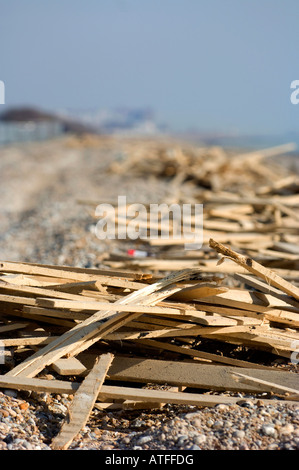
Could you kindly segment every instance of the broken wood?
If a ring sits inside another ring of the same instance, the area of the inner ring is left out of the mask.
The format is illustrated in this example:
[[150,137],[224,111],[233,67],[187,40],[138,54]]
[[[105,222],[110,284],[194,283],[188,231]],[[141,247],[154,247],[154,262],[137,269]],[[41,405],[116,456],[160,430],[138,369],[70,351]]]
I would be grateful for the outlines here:
[[246,256],[241,255],[232,250],[232,249],[221,244],[212,239],[210,241],[210,247],[214,249],[219,253],[226,257],[230,258],[238,264],[246,269],[250,272],[260,277],[265,281],[289,295],[299,300],[299,288],[293,285],[279,276],[273,271],[261,265],[252,259]]
[[52,449],[61,449],[65,450],[69,447],[73,440],[84,426],[88,419],[103,383],[108,369],[113,359],[113,355],[109,354],[101,356],[91,371],[79,387],[75,394],[69,410],[67,420],[63,423],[62,428],[58,435],[53,440],[51,445]]

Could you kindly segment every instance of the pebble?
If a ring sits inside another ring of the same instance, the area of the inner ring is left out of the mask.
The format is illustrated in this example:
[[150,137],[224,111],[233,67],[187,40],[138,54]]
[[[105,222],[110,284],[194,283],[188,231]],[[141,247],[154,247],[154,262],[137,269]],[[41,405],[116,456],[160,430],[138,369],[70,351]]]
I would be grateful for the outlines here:
[[276,435],[276,431],[273,425],[263,425],[261,429],[262,433],[267,436],[274,436]]
[[290,434],[294,432],[294,426],[292,424],[288,423],[288,424],[284,426],[279,429],[279,433],[283,435],[286,435]]
[[4,394],[8,396],[13,398],[17,398],[18,394],[19,393],[15,390],[11,389],[5,389],[4,392]]
[[202,434],[197,434],[194,438],[194,440],[195,444],[200,445],[201,445],[206,442],[206,436]]
[[241,430],[237,430],[233,432],[232,436],[239,439],[244,439],[245,435],[245,431]]
[[145,444],[151,441],[152,440],[152,436],[147,435],[140,437],[138,440],[138,444],[141,445]]

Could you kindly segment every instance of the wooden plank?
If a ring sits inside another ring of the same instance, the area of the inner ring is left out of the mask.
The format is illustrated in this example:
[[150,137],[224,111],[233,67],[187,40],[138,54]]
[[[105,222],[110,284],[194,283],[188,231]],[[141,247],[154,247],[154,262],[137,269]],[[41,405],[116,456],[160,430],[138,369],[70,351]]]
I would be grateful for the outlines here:
[[94,408],[105,411],[109,411],[130,410],[143,410],[162,409],[165,404],[161,403],[157,403],[142,401],[125,400],[122,403],[118,402],[107,403],[101,402],[95,402]]
[[299,288],[293,285],[279,276],[273,271],[261,265],[252,259],[248,257],[237,253],[228,247],[226,247],[220,243],[216,242],[215,240],[211,239],[209,243],[211,248],[215,249],[219,253],[231,259],[241,266],[243,267],[253,274],[261,278],[268,283],[279,289],[289,295],[299,300]]
[[[98,398],[101,402],[117,399],[125,400],[142,401],[154,403],[165,403],[182,404],[200,406],[214,406],[220,403],[231,405],[237,404],[241,401],[239,397],[230,397],[218,395],[210,395],[179,392],[173,392],[161,391],[115,386],[102,385]],[[59,380],[50,380],[34,378],[29,378],[21,376],[18,377],[10,376],[6,375],[0,375],[0,388],[9,388],[19,390],[27,390],[32,391],[65,394],[73,395],[78,389],[80,384],[76,382],[63,381]],[[267,405],[282,404],[281,400],[269,399],[263,399],[263,402]],[[286,400],[282,403],[292,406],[294,402]],[[258,400],[252,399],[255,404]]]
[[[110,269],[90,268],[85,268],[73,266],[57,265],[53,265],[34,263],[22,262],[24,263],[13,263],[19,265],[21,264],[28,267],[37,268],[47,268],[52,270],[65,271],[70,271],[74,273],[81,274],[88,274],[94,276],[100,275],[103,276],[110,276],[123,277],[127,279],[136,280],[152,279],[153,277],[152,273],[147,273],[132,271],[115,271]],[[48,275],[42,274],[46,277]],[[36,276],[36,273],[33,275]]]
[[279,242],[275,241],[273,244],[274,249],[277,249],[287,253],[298,255],[299,255],[299,246],[293,243],[283,242]]
[[17,293],[24,293],[29,294],[34,297],[36,296],[41,297],[47,297],[61,299],[67,299],[75,301],[81,301],[86,298],[81,295],[73,294],[66,292],[62,292],[51,289],[28,286],[19,286],[8,284],[9,283],[4,284],[0,283],[0,290],[8,291],[14,294]]
[[[240,371],[240,367],[236,367],[220,365],[213,365],[199,364],[190,362],[159,360],[124,357],[116,357],[109,369],[107,376],[110,380],[127,381],[133,382],[167,384],[171,385],[220,391],[260,392],[260,387],[255,383],[245,384],[237,383],[232,376]],[[262,369],[242,368],[242,373],[254,379],[269,381],[278,387],[287,387],[290,389],[299,391],[299,382],[298,375],[295,373],[272,369]]]
[[70,358],[61,358],[56,361],[52,364],[52,367],[58,374],[63,375],[79,375],[83,374],[86,370],[86,368],[77,358],[73,357],[68,357]]
[[48,308],[24,306],[22,310],[23,314],[24,313],[35,315],[54,317],[58,319],[78,320],[81,321],[85,320],[89,315],[90,317],[90,312],[78,312],[65,310],[61,310]]
[[147,346],[160,350],[172,351],[173,352],[195,358],[207,360],[217,363],[232,365],[238,367],[252,368],[263,369],[269,368],[262,365],[249,362],[224,356],[221,356],[217,354],[207,352],[184,347],[160,341],[149,339],[140,339],[137,343]]
[[[227,243],[232,242],[237,243],[244,243],[252,241],[258,242],[259,241],[272,241],[272,235],[268,234],[261,234],[254,232],[240,233],[230,232],[224,233],[213,231],[215,232],[209,231],[210,232],[203,230],[203,242],[204,244],[208,243],[211,237],[217,237],[223,243]],[[198,244],[198,240],[185,237],[179,238],[174,238],[171,237],[167,238],[150,238],[148,241],[149,244],[153,246],[168,246],[179,245]]]
[[232,376],[237,382],[251,385],[257,387],[261,391],[265,391],[278,394],[286,394],[289,399],[291,394],[293,399],[299,400],[299,381],[298,378],[295,384],[295,388],[292,388],[284,384],[280,384],[274,383],[268,380],[266,376],[265,381],[264,379],[250,376],[245,372],[245,374],[237,372],[232,372]]
[[270,294],[275,297],[276,297],[284,302],[282,305],[284,306],[291,305],[299,310],[299,302],[297,302],[291,297],[285,294],[282,294],[281,290],[278,289],[255,277],[255,276],[236,273],[234,276],[236,279],[266,294]]
[[221,334],[217,335],[217,333],[210,335],[202,335],[208,338],[221,341],[239,345],[246,346],[252,349],[263,350],[271,353],[277,356],[281,356],[290,359],[294,349],[293,345],[295,340],[285,338],[283,339],[279,336],[275,337],[275,336],[268,335],[248,330],[249,331],[238,332],[240,333]]
[[69,320],[62,319],[49,316],[41,315],[37,314],[27,313],[23,311],[21,311],[17,313],[18,316],[24,318],[39,322],[51,324],[58,326],[61,326],[67,328],[72,328],[76,322]]
[[136,290],[146,286],[147,284],[131,281],[127,279],[119,277],[119,278],[107,275],[99,275],[89,274],[85,272],[78,272],[75,270],[68,270],[60,268],[46,267],[39,265],[32,265],[24,263],[2,262],[0,264],[0,271],[35,275],[34,274],[50,277],[56,276],[55,277],[59,278],[85,282],[95,280],[104,285],[108,285]]
[[23,346],[31,346],[38,345],[42,346],[48,344],[52,341],[58,337],[54,336],[48,336],[32,337],[28,336],[30,337],[18,338],[7,338],[1,339],[1,342],[4,347],[9,347],[14,346],[18,347]]
[[[262,319],[264,318],[264,313],[258,312],[251,310],[240,309],[236,307],[228,307],[228,306],[203,303],[199,303],[198,305],[202,311],[210,313],[215,313],[221,315],[226,315],[239,317],[240,316],[247,316],[251,318]],[[280,312],[280,310],[276,310],[270,309],[266,311],[269,312]]]
[[2,333],[15,330],[18,329],[26,328],[28,325],[28,323],[22,323],[18,322],[20,323],[10,323],[5,325],[1,325],[0,328],[0,333]]
[[55,285],[58,281],[57,279],[47,278],[42,278],[42,280],[38,277],[26,276],[22,274],[6,274],[1,276],[0,277],[0,281],[12,284],[13,285],[29,286],[36,287],[43,287]]
[[269,321],[280,323],[286,326],[293,328],[299,328],[299,317],[298,313],[296,313],[280,310],[282,311],[276,312],[269,312],[265,313],[265,318]]
[[14,295],[10,295],[0,294],[0,302],[14,303],[24,305],[29,305],[34,306],[35,304],[35,300],[34,298],[26,297],[21,297]]
[[214,307],[214,311],[217,312],[218,306],[221,308],[225,307],[229,307],[238,310],[242,310],[244,311],[243,315],[246,315],[246,311],[252,312],[253,310],[257,314],[264,314],[274,309],[268,306],[265,306],[264,302],[256,296],[254,296],[257,302],[258,303],[254,303],[252,299],[250,302],[244,302],[236,298],[232,299],[219,296],[210,296],[212,297],[201,299],[196,301],[196,303],[200,309],[204,311],[206,307],[204,306],[208,303]]
[[[58,359],[66,355],[75,355],[89,347],[96,341],[127,323],[141,314],[139,313],[119,313],[111,312],[108,306],[106,312],[97,312],[90,317],[61,336],[58,340],[54,340],[50,345],[46,346],[10,371],[6,374],[14,375],[36,376],[46,365],[50,365]],[[180,287],[176,284],[199,274],[198,268],[194,270],[186,270],[173,273],[155,283],[126,296],[117,302],[119,305],[132,303],[137,304],[147,303],[153,305],[180,290]]]
[[99,392],[105,379],[107,371],[113,359],[113,355],[108,353],[99,357],[98,361],[79,387],[75,394],[68,413],[68,419],[64,422],[58,435],[53,440],[50,447],[55,450],[66,450],[87,422],[90,414],[95,403]]
[[17,377],[6,375],[0,375],[0,388],[6,388],[11,389],[32,391],[64,394],[73,395],[78,389],[80,384],[77,382],[66,381],[60,380],[54,380],[40,379],[23,377]]
[[98,282],[100,281],[87,281],[83,282],[73,282],[63,283],[53,284],[50,288],[54,290],[66,292],[74,294],[82,294],[82,291],[88,291],[90,290],[96,292],[105,292],[107,291],[107,287],[101,286],[103,285]]
[[38,298],[36,301],[36,305],[49,308],[66,309],[93,311],[105,311],[108,309],[112,312],[133,312],[140,313],[161,314],[165,315],[170,314],[180,314],[183,312],[181,310],[173,308],[151,306],[137,305],[122,305],[121,307],[116,303],[111,303],[95,301],[89,301],[82,299],[82,301],[67,301],[63,300]]
[[244,315],[253,318],[265,320],[266,319],[270,321],[275,321],[279,323],[283,323],[290,326],[299,327],[299,319],[298,314],[285,310],[274,309],[268,308],[264,313],[257,312],[238,309],[236,308],[226,307],[219,305],[213,305],[201,304],[200,306],[203,311],[211,312],[213,313],[215,312],[221,315],[228,315],[231,317],[236,317],[237,319]]
[[[208,407],[215,406],[218,404],[229,404],[227,405],[237,404],[241,401],[239,397],[231,397],[220,395],[215,395],[165,391],[159,391],[151,389],[139,389],[126,387],[108,386],[103,386],[99,394],[99,398],[102,400],[119,398],[139,401],[143,400],[156,403],[158,402],[172,404],[190,405]],[[263,399],[264,404],[268,404],[281,403],[281,400],[269,400]],[[294,402],[285,400],[283,404],[288,404],[293,405]],[[253,403],[254,403],[258,400],[252,399]]]
[[149,329],[148,331],[119,331],[108,334],[105,338],[109,341],[132,340],[155,338],[177,338],[190,336],[194,337],[198,336],[202,336],[204,337],[212,335],[222,335],[222,334],[226,336],[235,333],[240,334],[238,333],[249,332],[248,328],[252,328],[245,325],[236,326],[204,327],[199,327],[191,325],[189,328],[183,328],[161,329],[153,331]]
[[213,296],[226,293],[230,290],[227,287],[217,286],[208,283],[198,284],[198,285],[183,289],[172,298],[174,299],[187,302],[191,300]]
[[[201,301],[216,304],[225,305],[250,310],[254,310],[261,313],[266,312],[270,308],[284,308],[299,313],[299,307],[290,305],[290,303],[285,301],[282,293],[281,297],[271,295],[260,292],[238,289],[230,289],[228,292],[205,298],[195,299],[192,299],[197,302]],[[299,303],[294,300],[294,305]]]

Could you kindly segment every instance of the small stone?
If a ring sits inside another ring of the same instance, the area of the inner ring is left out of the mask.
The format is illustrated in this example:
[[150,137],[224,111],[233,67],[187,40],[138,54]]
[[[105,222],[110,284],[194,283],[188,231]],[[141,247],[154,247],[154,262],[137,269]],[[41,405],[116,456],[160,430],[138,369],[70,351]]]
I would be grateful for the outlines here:
[[9,416],[9,411],[4,409],[0,409],[0,417],[1,415],[5,418]]
[[32,446],[30,442],[26,441],[24,441],[23,446],[28,450],[32,450]]
[[188,442],[188,437],[187,435],[183,435],[179,437],[177,443],[180,446],[184,445],[187,440]]
[[229,410],[229,406],[224,404],[217,404],[215,408],[220,411],[227,411]]
[[9,413],[11,417],[15,418],[17,415],[17,413],[11,408],[9,408]]
[[240,406],[244,407],[253,408],[254,406],[254,404],[252,400],[248,399],[242,399],[244,400],[240,400],[236,403]]
[[264,401],[259,399],[256,403],[257,406],[260,407],[264,406]]
[[216,421],[213,425],[213,429],[217,430],[222,429],[224,425],[223,421],[219,420],[220,421]]
[[267,425],[263,425],[261,429],[262,433],[267,436],[272,436],[273,438],[276,434],[276,431],[273,425],[265,424]]
[[199,413],[197,412],[191,412],[193,413],[189,413],[185,415],[185,419],[190,420],[192,420],[199,417]]
[[201,420],[197,418],[198,419],[193,419],[191,422],[191,423],[193,426],[198,428],[202,426],[202,424]]
[[287,424],[279,429],[279,433],[283,435],[285,435],[290,434],[294,432],[294,426],[290,423]]
[[142,436],[138,439],[137,443],[140,445],[142,445],[151,441],[152,439],[152,437],[150,436]]
[[17,390],[9,389],[5,389],[4,392],[4,394],[12,398],[17,398],[18,394],[18,391]]
[[194,441],[195,444],[200,445],[206,442],[206,436],[203,434],[199,434],[195,436]]
[[195,444],[191,446],[190,450],[196,450],[194,451],[198,450],[201,450],[201,448],[197,445]]
[[15,437],[11,434],[9,434],[2,440],[7,444],[11,444],[13,442],[14,438]]
[[234,431],[232,435],[234,438],[243,439],[245,436],[245,432],[242,430],[238,430]]

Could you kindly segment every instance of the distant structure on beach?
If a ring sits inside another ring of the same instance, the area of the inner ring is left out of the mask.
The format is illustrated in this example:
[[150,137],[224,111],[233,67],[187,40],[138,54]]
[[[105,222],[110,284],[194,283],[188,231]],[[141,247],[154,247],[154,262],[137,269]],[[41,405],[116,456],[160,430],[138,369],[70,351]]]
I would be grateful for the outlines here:
[[70,133],[80,135],[88,133],[99,134],[143,135],[147,136],[154,135],[160,132],[161,128],[155,123],[153,112],[148,109],[131,109],[123,108],[115,110],[101,110],[76,112],[65,110],[54,113],[47,112],[31,107],[18,107],[7,110],[0,115],[0,145],[4,145],[12,143],[34,141],[46,140],[58,137],[66,133]]
[[162,126],[157,124],[155,119],[154,112],[148,108],[128,108],[123,107],[115,109],[101,109],[78,111],[64,111],[60,114],[66,118],[81,122],[83,124],[92,128],[98,132],[107,134],[130,135],[154,135],[164,130]]
[[3,145],[20,142],[41,141],[58,137],[66,133],[80,134],[96,132],[91,128],[81,123],[70,119],[66,119],[56,114],[42,111],[31,107],[19,107],[7,110],[0,115],[0,145]]

